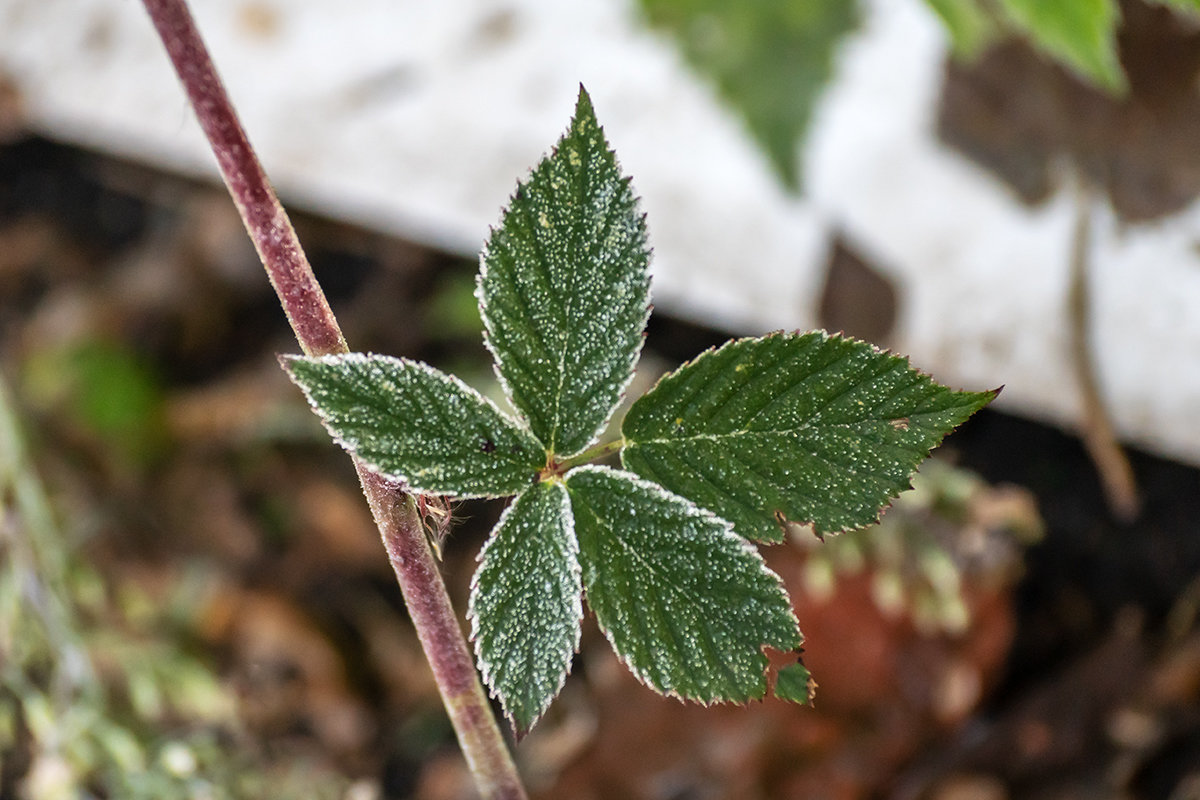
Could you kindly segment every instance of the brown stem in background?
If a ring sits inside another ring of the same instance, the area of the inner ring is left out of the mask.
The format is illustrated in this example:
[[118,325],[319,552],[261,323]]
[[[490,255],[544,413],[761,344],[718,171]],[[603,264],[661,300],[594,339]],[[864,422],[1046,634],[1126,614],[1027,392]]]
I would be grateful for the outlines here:
[[[321,355],[348,352],[344,337],[305,256],[289,220],[267,178],[236,115],[184,0],[143,0],[215,154],[219,168],[299,342],[306,355]],[[481,795],[489,800],[517,800],[527,797],[476,673],[474,663],[412,501],[404,493],[354,459],[357,472],[445,706]]]
[[1139,490],[1130,463],[1120,444],[1100,387],[1094,347],[1091,339],[1092,303],[1087,256],[1091,229],[1091,209],[1095,198],[1080,170],[1077,177],[1076,218],[1072,235],[1067,306],[1072,362],[1080,392],[1082,407],[1081,433],[1084,444],[1101,478],[1108,506],[1117,519],[1126,523],[1133,522],[1140,510]]

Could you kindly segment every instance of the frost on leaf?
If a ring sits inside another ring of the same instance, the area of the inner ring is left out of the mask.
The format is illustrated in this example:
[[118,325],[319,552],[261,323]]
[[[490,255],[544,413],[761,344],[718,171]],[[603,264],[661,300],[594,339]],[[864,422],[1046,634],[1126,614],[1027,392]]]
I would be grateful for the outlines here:
[[742,536],[766,542],[783,539],[782,522],[810,523],[818,536],[866,526],[876,521],[883,506],[910,485],[912,473],[944,436],[993,399],[995,392],[957,392],[943,386],[910,367],[907,360],[853,339],[816,332],[737,340],[707,352],[667,376],[632,406],[622,425],[626,444],[621,456],[625,468],[728,519]]
[[560,482],[541,482],[526,490],[508,507],[480,556],[481,564],[472,581],[469,613],[479,666],[484,678],[520,736],[529,731],[563,685],[579,641],[582,616],[580,567],[567,492]]
[[777,675],[773,693],[776,697],[803,705],[812,705],[815,694],[816,684],[807,668],[800,659],[795,662],[780,669]]
[[769,570],[753,546],[732,532],[727,523],[695,505],[633,475],[602,467],[588,466],[569,472],[566,481],[574,516],[587,601],[614,648],[640,680],[660,692],[704,703],[762,698],[766,690],[764,646],[789,651],[801,645],[799,629],[780,579]]
[[623,178],[593,112],[589,96],[581,89],[573,121],[553,151],[518,188],[484,250],[477,293],[488,346],[496,359],[496,370],[512,402],[550,452],[562,457],[577,454],[595,440],[617,405],[632,376],[649,310],[648,251],[643,219],[627,179]]
[[334,438],[374,470],[402,482],[413,491],[467,497],[495,497],[515,494],[533,483],[546,455],[538,440],[461,381],[418,362],[376,355],[349,354],[318,357],[287,357],[282,361],[291,378],[300,386]]

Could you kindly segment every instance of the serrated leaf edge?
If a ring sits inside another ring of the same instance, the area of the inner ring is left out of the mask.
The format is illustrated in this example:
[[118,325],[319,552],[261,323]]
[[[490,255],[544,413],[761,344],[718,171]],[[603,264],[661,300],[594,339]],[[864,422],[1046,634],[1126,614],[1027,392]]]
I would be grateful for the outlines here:
[[[778,337],[797,338],[815,334],[821,337],[822,342],[836,339],[867,346],[876,354],[898,359],[912,372],[956,394],[991,395],[976,411],[981,410],[995,400],[1005,386],[977,392],[953,388],[940,382],[929,373],[913,365],[908,356],[852,336],[816,329],[808,331],[795,330],[791,331],[778,330],[756,337],[740,337],[708,348],[677,367],[661,375],[651,388],[640,397],[638,401],[654,392],[661,384],[681,371],[740,343],[765,340]],[[963,425],[965,421],[946,430],[938,441],[925,451],[915,468],[909,472],[907,487],[888,497],[871,521],[860,526],[826,530],[821,530],[817,538],[839,535],[868,528],[878,523],[900,494],[912,488],[911,479],[918,473],[920,465],[924,463],[948,436]],[[643,444],[670,443],[681,441],[677,439],[657,439],[633,440],[626,438],[627,444],[635,446]],[[768,544],[780,544],[786,539],[786,530],[781,526],[779,538],[753,539]],[[816,527],[813,520],[794,520],[785,518],[784,523],[792,525]],[[625,448],[621,449],[621,464],[625,465]],[[688,438],[717,438],[696,436]]]
[[[802,633],[783,579],[766,565],[765,559],[752,542],[735,532],[731,523],[707,509],[681,496],[671,492],[657,483],[643,479],[634,473],[601,465],[590,464],[574,468],[567,473],[563,481],[569,485],[571,474],[587,472],[608,472],[620,475],[665,500],[685,507],[689,513],[696,512],[702,517],[717,524],[725,537],[736,540],[737,545],[753,557],[761,570],[773,579],[781,592],[788,600],[788,614],[791,619],[796,636],[793,650],[800,648],[805,640]],[[657,686],[619,650],[608,627],[600,623],[599,614],[593,609],[599,626],[618,658],[633,675],[645,686],[661,696],[672,697],[682,701],[693,702],[706,707],[724,702],[738,703],[742,701],[717,699],[710,701],[684,696],[673,690],[664,690]],[[767,671],[770,664],[766,661],[765,648],[769,645],[763,644],[759,649],[763,659],[763,692],[744,701],[763,699],[768,691]],[[583,591],[586,598],[586,585]]]
[[[779,329],[757,336],[750,336],[731,339],[718,345],[711,346],[678,366],[662,374],[655,382],[638,400],[654,392],[661,384],[683,370],[719,353],[724,350],[746,342],[754,342],[777,338],[800,338],[811,335],[818,335],[823,342],[835,339],[869,347],[874,353],[902,361],[906,367],[915,373],[955,393],[980,394],[991,394],[993,399],[1004,389],[1003,385],[992,390],[975,391],[956,389],[938,381],[932,374],[912,364],[909,356],[894,351],[890,348],[883,348],[874,343],[842,333],[832,333],[823,329],[816,329],[804,331]],[[635,443],[659,442],[670,440],[653,439]]]
[[[520,189],[531,181],[535,171],[558,154],[561,145],[576,125],[580,110],[585,106],[604,144],[606,150],[612,157],[619,180],[632,195],[632,177],[622,174],[619,158],[596,118],[589,94],[581,83],[575,112],[566,130],[558,139],[548,154],[542,157],[535,166],[528,170],[524,180],[518,180],[518,186],[510,195],[500,214],[501,224],[510,211]],[[483,333],[484,345],[493,358],[493,371],[505,396],[524,423],[526,418],[501,370],[502,358],[493,345],[490,337],[491,319],[483,293],[483,285],[488,269],[487,251],[496,231],[496,226],[489,226],[488,233],[479,257],[480,269],[476,277],[475,297],[484,328]],[[648,301],[639,326],[643,334],[632,352],[626,378],[618,388],[615,400],[595,432],[582,447],[573,452],[553,453],[557,457],[568,458],[584,451],[599,441],[619,408],[634,378],[645,340],[645,330],[652,312],[651,293],[651,275],[646,269],[646,296]],[[642,211],[638,216],[648,256],[652,253],[645,224],[646,214]],[[640,209],[641,197],[634,194],[634,207]],[[568,355],[565,347],[559,361],[564,363]],[[561,401],[561,395],[556,398],[556,404]]]
[[295,374],[291,368],[293,362],[302,361],[334,364],[348,362],[364,363],[379,362],[415,368],[446,384],[454,386],[493,410],[500,417],[544,449],[539,439],[525,426],[501,409],[492,401],[454,375],[439,370],[423,362],[410,359],[367,352],[363,353],[351,353],[316,356],[289,354],[278,356],[281,365],[292,381],[301,388],[308,403],[336,444],[343,448],[371,472],[401,485],[407,493],[426,495],[450,496],[462,499],[494,499],[512,496],[508,494],[457,493],[444,488],[424,487],[414,484],[403,474],[386,471],[367,459],[360,457],[357,451],[358,443],[339,434],[334,428],[306,385]]
[[[561,691],[569,674],[574,654],[578,652],[581,639],[581,624],[576,624],[572,649],[562,666],[561,676],[556,686],[525,727],[519,726],[509,709],[505,699],[496,686],[495,677],[491,669],[491,662],[484,658],[479,637],[479,616],[476,609],[476,597],[480,571],[490,549],[497,540],[516,501],[526,493],[522,491],[504,510],[476,559],[480,566],[471,578],[467,615],[471,625],[470,637],[472,641],[478,667],[492,697],[500,701],[506,717],[520,739],[535,726]],[[568,492],[564,486],[560,497],[567,536],[573,557],[569,565],[571,575],[582,587],[582,570],[578,556],[579,547],[574,528],[574,517]],[[576,619],[583,621],[582,591],[573,599],[572,610]]]
[[[803,662],[803,649],[798,652],[796,661],[777,670],[775,684],[772,690],[772,695],[783,701],[811,707],[814,702],[818,685],[807,666]],[[798,669],[803,670],[805,679],[805,697],[793,696],[778,691],[779,682],[785,674],[793,672]]]

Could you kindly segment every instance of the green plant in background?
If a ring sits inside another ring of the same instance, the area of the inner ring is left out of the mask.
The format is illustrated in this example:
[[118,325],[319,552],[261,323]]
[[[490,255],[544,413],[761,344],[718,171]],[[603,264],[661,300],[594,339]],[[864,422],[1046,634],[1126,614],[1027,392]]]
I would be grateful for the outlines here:
[[844,0],[786,0],[782,2],[729,3],[718,0],[640,0],[649,24],[671,34],[691,66],[714,82],[719,95],[739,113],[784,185],[795,192],[802,180],[798,148],[820,93],[833,74],[833,58],[840,40],[859,25],[858,4]]
[[[1018,35],[1026,38],[1045,55],[1058,61],[1084,80],[1109,92],[1120,94],[1127,90],[1127,82],[1118,56],[1117,33],[1122,20],[1118,0],[997,0],[926,0],[946,25],[958,54],[969,58],[977,55],[988,45],[1005,36]],[[1194,16],[1200,12],[1199,0],[1146,0]]]
[[[767,690],[765,647],[798,652],[802,639],[783,586],[748,541],[780,542],[789,521],[809,522],[818,536],[869,526],[943,436],[993,399],[995,392],[954,392],[869,344],[814,331],[737,340],[705,353],[667,376],[631,406],[615,439],[599,442],[633,374],[649,310],[648,250],[638,205],[582,89],[569,130],[517,191],[483,252],[477,295],[494,366],[516,415],[509,415],[457,379],[418,362],[378,355],[285,356],[284,364],[336,439],[370,469],[416,493],[466,498],[515,496],[486,545],[472,587],[470,614],[479,667],[519,734],[529,730],[561,688],[579,641],[583,594],[616,651],[639,679],[661,693],[706,703],[761,698]],[[808,701],[807,673],[800,664],[783,669],[774,693],[787,699]],[[622,469],[591,463],[620,451]]]
[[[717,0],[640,0],[648,24],[669,34],[693,69],[714,82],[717,94],[742,117],[749,131],[768,159],[783,185],[795,192],[801,185],[800,148],[820,94],[833,75],[835,54],[842,40],[860,26],[859,4],[845,0],[786,0],[774,3],[730,3]],[[999,39],[1017,35],[1088,82],[1110,92],[1122,93],[1127,83],[1118,58],[1116,33],[1122,20],[1117,0],[925,0],[945,25],[958,57],[974,58]],[[1193,15],[1200,14],[1200,0],[1150,0]]]
[[1116,0],[1066,0],[1062,2],[1045,2],[1041,0],[1002,0],[995,2],[980,0],[926,0],[947,25],[957,53],[972,58],[998,38],[1015,33],[1025,37],[1046,55],[1059,61],[1085,80],[1114,93],[1125,92],[1127,85],[1117,54],[1116,32],[1120,22],[1120,12]]
[[61,424],[78,432],[82,437],[94,442],[123,467],[147,467],[163,453],[166,437],[163,410],[163,390],[160,377],[129,347],[101,339],[81,339],[34,350],[22,368],[23,388],[31,403],[46,410]]
[[[269,772],[230,752],[229,740],[237,731],[235,705],[210,668],[163,635],[166,611],[160,602],[142,595],[131,585],[107,586],[59,527],[27,451],[5,386],[0,382],[0,795],[53,800],[106,796],[143,800],[180,797],[203,797],[221,800],[251,797],[330,798],[345,796],[346,779],[291,764]],[[182,586],[178,606],[192,609],[196,598]]]
[[826,599],[834,594],[839,575],[870,573],[872,596],[877,607],[886,614],[907,614],[919,630],[933,633],[964,634],[971,622],[968,592],[1005,584],[1019,572],[1023,549],[1042,538],[1043,526],[1032,496],[1016,487],[990,487],[974,474],[934,458],[913,479],[913,490],[902,494],[876,527],[853,531],[820,544],[800,531],[793,531],[793,540],[810,551],[804,565],[804,587],[809,596]]

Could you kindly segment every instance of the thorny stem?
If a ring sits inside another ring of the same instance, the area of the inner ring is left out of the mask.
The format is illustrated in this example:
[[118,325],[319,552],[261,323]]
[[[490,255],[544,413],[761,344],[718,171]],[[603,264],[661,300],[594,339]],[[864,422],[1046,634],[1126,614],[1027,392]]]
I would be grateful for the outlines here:
[[1076,201],[1077,212],[1072,235],[1068,295],[1068,316],[1073,364],[1082,402],[1082,436],[1084,444],[1100,476],[1109,509],[1123,523],[1133,522],[1140,510],[1140,500],[1136,480],[1127,457],[1121,447],[1101,390],[1091,332],[1092,301],[1087,257],[1091,228],[1091,208],[1094,197],[1079,169]]
[[[289,220],[270,185],[231,104],[184,0],[143,0],[215,155],[219,168],[304,353],[314,355],[349,352],[344,337],[305,256]],[[449,716],[480,793],[486,800],[521,800],[526,794],[481,686],[470,653],[415,508],[398,486],[392,485],[354,459],[358,475]]]

